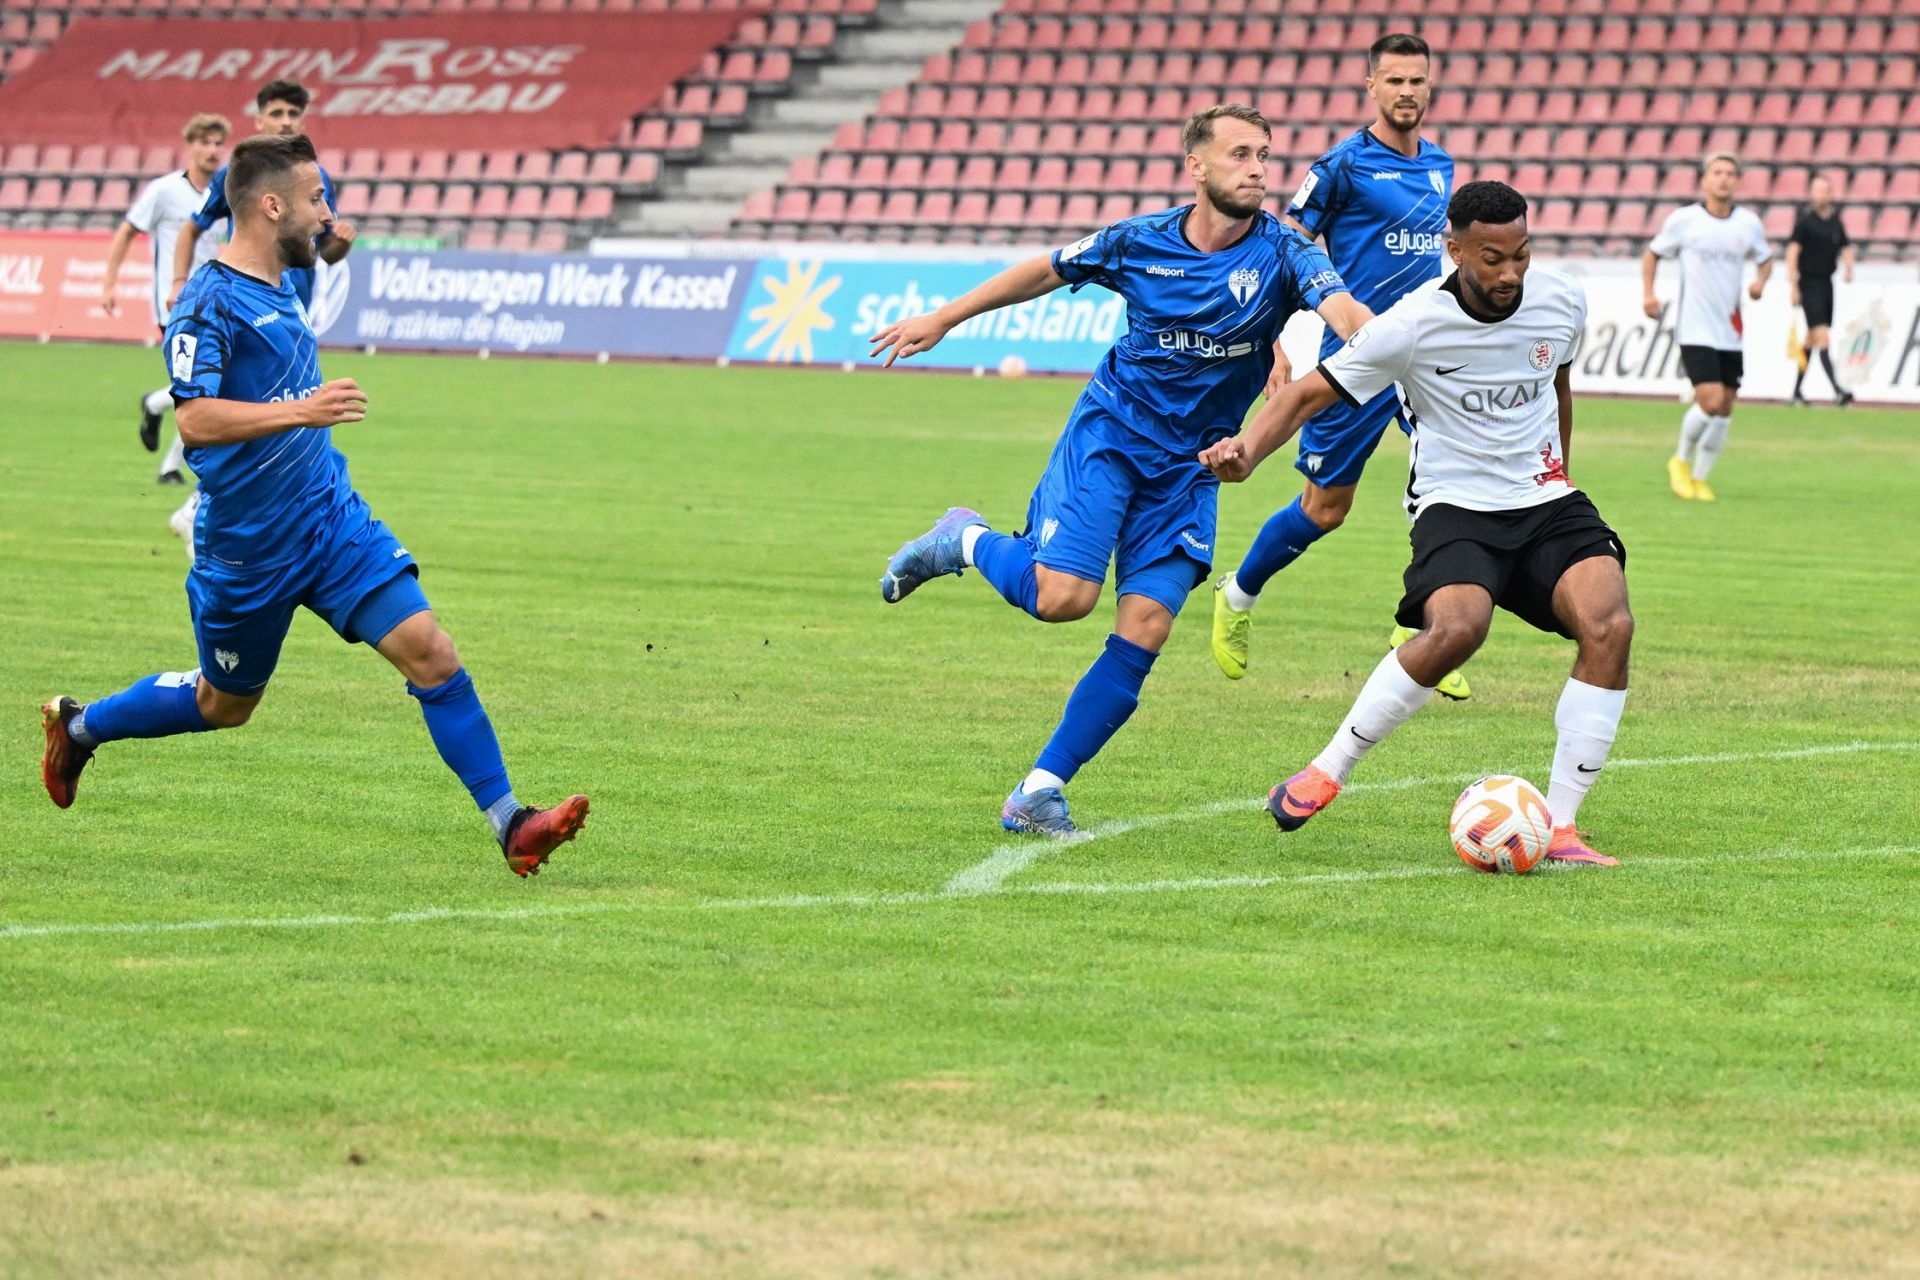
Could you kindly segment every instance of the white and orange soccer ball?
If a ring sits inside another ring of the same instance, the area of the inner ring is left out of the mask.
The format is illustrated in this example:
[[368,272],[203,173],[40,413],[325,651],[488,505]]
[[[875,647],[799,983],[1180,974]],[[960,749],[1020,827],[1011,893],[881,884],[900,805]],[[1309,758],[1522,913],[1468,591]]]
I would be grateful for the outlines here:
[[1553,824],[1543,795],[1523,778],[1497,774],[1480,780],[1463,790],[1451,813],[1450,834],[1454,849],[1471,868],[1488,873],[1526,874],[1546,856]]

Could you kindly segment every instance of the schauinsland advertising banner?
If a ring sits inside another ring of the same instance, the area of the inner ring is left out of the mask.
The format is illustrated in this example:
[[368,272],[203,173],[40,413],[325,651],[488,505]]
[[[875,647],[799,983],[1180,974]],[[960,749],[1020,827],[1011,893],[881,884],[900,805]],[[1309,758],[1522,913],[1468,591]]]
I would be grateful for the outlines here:
[[0,84],[0,143],[177,143],[182,123],[196,112],[228,113],[245,132],[256,90],[273,79],[296,79],[314,95],[308,130],[324,148],[365,147],[528,149],[594,148],[613,142],[625,120],[647,109],[740,26],[742,12],[488,13],[387,20],[80,19],[28,69]]

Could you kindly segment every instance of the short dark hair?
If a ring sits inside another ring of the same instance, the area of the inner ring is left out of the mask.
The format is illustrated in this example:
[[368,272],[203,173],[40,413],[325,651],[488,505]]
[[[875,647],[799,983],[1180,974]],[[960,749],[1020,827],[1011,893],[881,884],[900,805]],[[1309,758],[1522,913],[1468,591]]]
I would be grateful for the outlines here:
[[318,163],[312,140],[304,135],[284,136],[257,135],[241,141],[232,150],[228,164],[225,191],[228,203],[236,218],[250,212],[250,203],[258,194],[280,182],[298,166],[304,163]]
[[1495,226],[1506,225],[1526,217],[1528,208],[1526,200],[1518,191],[1504,183],[1490,180],[1468,182],[1457,190],[1448,208],[1449,226],[1454,235],[1461,235],[1474,222]]
[[276,79],[262,87],[256,95],[255,104],[256,110],[263,111],[269,103],[278,101],[289,103],[304,113],[311,101],[311,95],[299,82],[287,79]]
[[1236,119],[1257,126],[1271,137],[1271,124],[1255,107],[1234,103],[1228,103],[1206,108],[1194,114],[1185,125],[1183,141],[1186,152],[1191,153],[1213,139],[1214,121],[1223,117]]
[[1368,49],[1368,65],[1369,73],[1376,71],[1383,55],[1414,56],[1431,59],[1430,47],[1422,37],[1408,33],[1389,33],[1376,40]]

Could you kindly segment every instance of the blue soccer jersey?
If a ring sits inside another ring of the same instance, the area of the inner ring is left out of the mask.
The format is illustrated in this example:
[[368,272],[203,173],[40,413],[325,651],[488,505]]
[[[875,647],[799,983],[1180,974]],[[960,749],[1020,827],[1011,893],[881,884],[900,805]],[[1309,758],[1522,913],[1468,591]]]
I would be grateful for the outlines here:
[[[176,404],[202,397],[251,403],[294,401],[312,394],[322,384],[317,342],[303,304],[286,274],[277,286],[238,271],[217,259],[198,271],[181,294],[165,332],[165,351]],[[333,446],[330,428],[295,428],[237,444],[187,447],[186,459],[198,477],[202,500],[196,521],[195,544],[199,553],[227,566],[268,567],[288,563],[305,556],[334,511],[354,501],[344,457]]]
[[[1452,157],[1437,145],[1422,139],[1417,156],[1409,158],[1378,139],[1369,129],[1361,129],[1337,144],[1313,164],[1288,208],[1289,216],[1325,242],[1330,259],[1356,298],[1376,314],[1382,313],[1416,287],[1442,275],[1447,206],[1455,178]],[[1323,341],[1322,355],[1338,349],[1343,341],[1329,329]]]
[[[231,220],[231,210],[226,193],[227,166],[223,165],[214,177],[203,207],[190,217],[203,233],[212,229],[216,223],[224,219]],[[316,276],[315,268],[288,268],[283,274],[283,279],[290,282],[303,306],[311,307]],[[330,210],[336,209],[336,191],[331,179],[324,167],[319,167],[326,204]],[[324,233],[316,243],[324,243],[327,237]]]
[[1348,290],[1326,253],[1269,213],[1259,212],[1240,241],[1220,252],[1204,253],[1189,241],[1184,230],[1192,205],[1119,221],[1052,255],[1053,269],[1075,289],[1098,283],[1125,298],[1129,329],[1100,362],[1082,399],[1102,406],[1135,432],[1169,451],[1188,457],[1239,429],[1248,409],[1262,392],[1273,365],[1272,347],[1295,311],[1317,309],[1328,295]]

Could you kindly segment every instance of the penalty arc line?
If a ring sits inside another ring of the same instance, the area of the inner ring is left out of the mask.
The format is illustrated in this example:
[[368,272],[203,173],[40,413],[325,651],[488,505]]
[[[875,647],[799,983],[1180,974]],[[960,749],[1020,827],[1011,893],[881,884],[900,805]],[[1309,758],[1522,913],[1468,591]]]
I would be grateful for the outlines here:
[[[996,892],[1004,882],[1049,854],[1079,844],[1178,823],[1205,820],[1224,814],[1261,807],[1264,801],[1242,798],[1215,802],[1179,812],[1100,824],[1083,832],[1078,839],[1051,839],[1031,836],[997,846],[985,860],[954,875],[944,886],[945,893],[956,895]],[[1920,750],[1920,742],[1855,742],[1766,752],[1700,754],[1610,761],[1608,768],[1640,768],[1777,761],[1868,752]],[[1443,784],[1466,784],[1486,776],[1483,772],[1348,784],[1342,794],[1396,791]]]
[[[1398,867],[1284,875],[1170,879],[1136,882],[1057,882],[999,887],[981,892],[953,893],[944,891],[885,894],[804,895],[672,902],[597,902],[503,909],[433,908],[371,916],[328,915],[304,917],[220,918],[184,921],[24,925],[0,926],[0,940],[77,936],[115,936],[238,931],[373,927],[462,921],[507,922],[581,916],[753,911],[834,908],[852,909],[970,903],[985,898],[1064,896],[1104,897],[1358,883],[1480,875],[1464,866],[1438,862]],[[1789,847],[1760,852],[1635,859],[1629,868],[1655,870],[1764,862],[1820,862],[1920,855],[1920,844],[1812,851]],[[1598,874],[1584,869],[1553,867],[1551,874]]]

